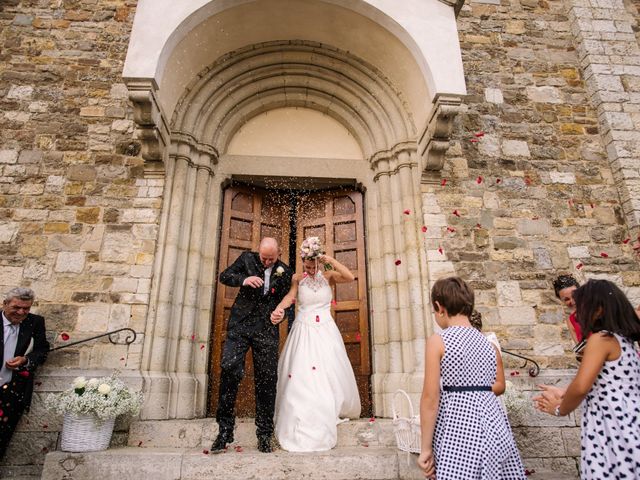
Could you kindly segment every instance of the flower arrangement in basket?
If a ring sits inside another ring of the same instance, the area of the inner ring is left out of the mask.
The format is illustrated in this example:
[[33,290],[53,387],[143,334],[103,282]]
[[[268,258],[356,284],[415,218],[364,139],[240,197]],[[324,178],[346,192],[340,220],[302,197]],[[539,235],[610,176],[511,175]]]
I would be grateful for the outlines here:
[[[404,390],[399,389],[394,393],[392,405],[393,415],[393,422],[394,432],[398,449],[410,453],[420,453],[421,449],[421,439],[420,416],[414,414],[413,406],[410,398]],[[399,395],[403,395],[407,400],[409,407],[409,417],[400,417],[398,411],[396,400]]]
[[92,378],[88,380],[83,377],[77,377],[70,388],[57,394],[49,395],[46,400],[47,409],[64,416],[63,426],[61,438],[61,450],[77,452],[103,450],[108,447],[111,437],[116,417],[123,414],[135,415],[139,413],[143,400],[142,393],[130,390],[118,377],[115,371],[110,377]]
[[523,391],[519,389],[510,381],[506,381],[504,394],[501,396],[508,415],[512,423],[516,423],[519,422],[530,407],[531,401]]

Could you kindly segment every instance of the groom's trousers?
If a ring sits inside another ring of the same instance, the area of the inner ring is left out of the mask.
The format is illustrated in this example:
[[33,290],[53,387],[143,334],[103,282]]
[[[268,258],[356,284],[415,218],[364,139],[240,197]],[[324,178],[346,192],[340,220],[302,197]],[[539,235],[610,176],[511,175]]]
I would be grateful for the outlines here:
[[253,358],[256,410],[256,432],[258,437],[271,437],[274,430],[274,418],[276,394],[279,338],[278,327],[269,324],[254,332],[248,332],[241,329],[233,329],[227,332],[227,336],[224,344],[221,366],[221,374],[219,396],[216,417],[219,427],[219,432],[228,438],[232,436],[235,423],[235,405],[239,384],[244,374],[245,359],[249,348],[252,348]]

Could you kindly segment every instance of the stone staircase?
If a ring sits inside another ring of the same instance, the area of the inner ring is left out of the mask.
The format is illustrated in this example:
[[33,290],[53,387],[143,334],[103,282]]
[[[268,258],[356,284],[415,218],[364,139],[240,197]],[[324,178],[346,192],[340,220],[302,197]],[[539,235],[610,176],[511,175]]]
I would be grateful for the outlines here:
[[[46,455],[42,476],[42,480],[84,480],[99,476],[101,480],[134,480],[152,478],[156,480],[228,480],[268,479],[273,480],[341,480],[352,479],[373,480],[420,479],[424,478],[415,465],[415,458],[396,449],[391,420],[385,419],[351,421],[338,426],[338,446],[329,452],[291,453],[279,449],[272,454],[264,454],[256,450],[255,427],[251,420],[242,420],[237,423],[234,443],[222,454],[209,454],[208,449],[217,434],[217,424],[211,418],[197,420],[142,421],[131,423],[127,446],[113,448],[100,452],[83,453],[51,452]],[[546,468],[536,468],[530,479],[559,480],[578,479],[577,475],[566,474]]]

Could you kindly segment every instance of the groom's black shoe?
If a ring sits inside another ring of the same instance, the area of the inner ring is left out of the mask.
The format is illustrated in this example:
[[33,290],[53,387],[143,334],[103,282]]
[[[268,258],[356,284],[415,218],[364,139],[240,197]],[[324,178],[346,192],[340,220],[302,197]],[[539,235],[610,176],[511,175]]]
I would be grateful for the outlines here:
[[270,453],[274,451],[274,448],[272,442],[272,438],[269,436],[262,436],[258,437],[258,450],[263,453]]
[[210,452],[214,454],[224,452],[226,449],[228,444],[233,442],[233,435],[228,434],[220,432],[211,447]]

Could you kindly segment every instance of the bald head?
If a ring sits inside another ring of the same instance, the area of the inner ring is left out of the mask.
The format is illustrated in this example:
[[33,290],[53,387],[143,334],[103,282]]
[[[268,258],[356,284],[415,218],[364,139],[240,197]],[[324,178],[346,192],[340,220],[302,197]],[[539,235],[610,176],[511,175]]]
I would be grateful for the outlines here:
[[279,247],[278,243],[276,239],[271,237],[266,237],[261,240],[258,252],[262,263],[265,268],[269,268],[271,266],[277,261],[279,254]]

